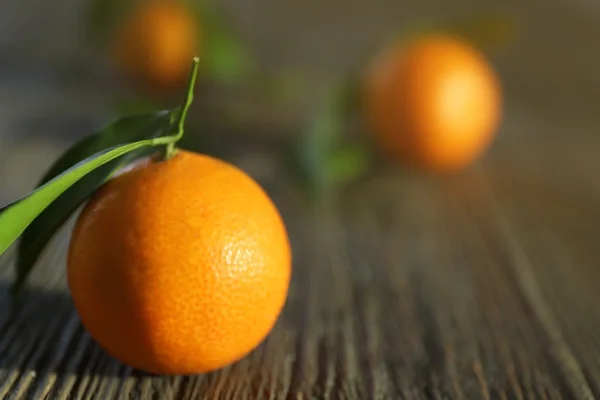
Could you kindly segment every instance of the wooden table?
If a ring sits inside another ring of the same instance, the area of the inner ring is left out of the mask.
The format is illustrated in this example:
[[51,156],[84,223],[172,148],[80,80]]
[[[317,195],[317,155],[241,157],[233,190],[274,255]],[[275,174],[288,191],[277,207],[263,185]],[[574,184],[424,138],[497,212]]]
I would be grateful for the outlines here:
[[80,323],[64,283],[64,253],[69,233],[58,237],[34,272],[23,303],[14,311],[9,308],[7,289],[10,255],[1,263],[0,314],[0,398],[149,398],[264,399],[381,398],[566,398],[589,399],[600,394],[600,317],[597,286],[600,281],[599,183],[594,178],[600,164],[598,139],[569,146],[564,142],[515,146],[507,133],[484,162],[458,177],[432,178],[396,169],[376,170],[366,180],[343,190],[329,203],[316,208],[303,201],[288,181],[262,176],[261,181],[281,209],[289,229],[294,251],[294,274],[288,302],[278,324],[262,346],[245,359],[222,371],[195,377],[154,377],[135,372],[107,356],[90,338]]
[[[211,374],[189,377],[155,377],[136,372],[110,358],[92,341],[79,322],[64,281],[64,257],[69,229],[52,244],[32,275],[22,304],[15,310],[10,307],[7,289],[12,275],[10,254],[0,259],[0,398],[265,399],[395,399],[399,398],[504,399],[591,399],[600,396],[600,315],[598,287],[600,280],[600,129],[597,39],[600,29],[592,2],[534,4],[524,11],[528,33],[520,44],[495,60],[506,84],[506,117],[497,142],[483,162],[457,177],[433,178],[395,168],[380,169],[339,193],[331,202],[315,209],[303,201],[290,181],[253,159],[233,157],[264,185],[278,205],[286,221],[294,248],[294,274],[287,305],[275,329],[259,349],[233,366]],[[279,60],[293,59],[293,45],[281,49]],[[262,161],[277,150],[268,146],[261,149]],[[332,52],[322,51],[322,66],[331,61]],[[289,18],[277,19],[284,25],[301,14],[290,12]],[[240,10],[250,27],[256,13],[245,14]],[[19,147],[23,154],[36,159],[26,147]],[[6,188],[9,176],[5,173],[0,188]],[[256,41],[268,31],[254,31]],[[325,14],[319,27],[330,26]],[[52,159],[50,148],[39,152]],[[0,147],[0,154],[8,155],[9,147]],[[349,11],[360,2],[346,2]],[[423,2],[423,11],[434,3]],[[0,164],[4,172],[13,166]],[[265,0],[272,7],[279,3]]]

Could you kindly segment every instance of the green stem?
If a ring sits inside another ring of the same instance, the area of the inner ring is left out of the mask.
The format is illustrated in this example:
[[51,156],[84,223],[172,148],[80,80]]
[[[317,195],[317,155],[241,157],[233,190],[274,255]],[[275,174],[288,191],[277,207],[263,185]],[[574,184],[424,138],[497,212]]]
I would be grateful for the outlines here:
[[176,152],[176,143],[183,137],[185,120],[189,109],[193,101],[194,95],[194,90],[199,68],[199,57],[194,57],[189,79],[186,97],[184,104],[178,116],[177,125],[177,132],[170,142],[166,145],[165,160],[170,159]]

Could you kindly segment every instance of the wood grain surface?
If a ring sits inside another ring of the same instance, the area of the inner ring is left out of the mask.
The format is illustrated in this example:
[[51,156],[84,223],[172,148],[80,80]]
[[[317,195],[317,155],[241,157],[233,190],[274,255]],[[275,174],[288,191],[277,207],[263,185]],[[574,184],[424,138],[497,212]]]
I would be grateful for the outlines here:
[[[64,255],[70,226],[56,239],[33,274],[26,295],[16,309],[10,308],[7,287],[11,274],[10,255],[4,257],[0,268],[2,279],[0,299],[0,398],[265,399],[381,399],[414,398],[490,399],[494,398],[591,399],[600,396],[600,317],[597,305],[597,284],[600,280],[598,182],[581,165],[600,164],[598,157],[586,158],[584,150],[573,155],[547,145],[534,152],[503,153],[515,143],[502,144],[482,164],[459,176],[440,179],[398,169],[380,169],[318,207],[309,205],[285,179],[264,175],[260,180],[279,206],[288,226],[294,250],[294,275],[287,305],[274,331],[256,351],[231,367],[211,374],[189,377],[151,377],[122,365],[105,354],[86,333],[75,312],[64,281]],[[551,167],[560,164],[560,173]]]

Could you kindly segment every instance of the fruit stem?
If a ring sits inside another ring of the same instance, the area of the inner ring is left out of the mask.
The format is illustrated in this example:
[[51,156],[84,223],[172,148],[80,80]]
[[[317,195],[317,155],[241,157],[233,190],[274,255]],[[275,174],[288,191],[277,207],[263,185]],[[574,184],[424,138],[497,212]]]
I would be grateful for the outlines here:
[[194,57],[189,79],[188,80],[187,92],[184,104],[179,113],[177,123],[177,132],[171,141],[166,145],[165,160],[169,159],[176,153],[176,143],[183,137],[185,120],[189,109],[193,101],[194,95],[194,90],[199,68],[199,57]]

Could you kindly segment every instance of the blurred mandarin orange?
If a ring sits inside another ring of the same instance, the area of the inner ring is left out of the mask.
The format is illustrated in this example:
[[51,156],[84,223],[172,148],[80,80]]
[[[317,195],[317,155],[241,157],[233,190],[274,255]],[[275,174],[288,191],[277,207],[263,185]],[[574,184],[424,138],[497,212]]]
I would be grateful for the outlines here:
[[192,58],[197,55],[200,50],[200,25],[190,5],[185,0],[141,0],[135,2],[116,30],[114,38],[114,55],[117,66],[124,74],[149,83],[155,88],[166,89],[177,87],[185,83]]
[[492,142],[501,121],[502,95],[499,78],[483,54],[468,42],[448,34],[439,33],[424,35],[397,43],[381,52],[366,74],[365,85],[364,109],[367,122],[383,151],[393,158],[436,172],[451,172],[465,168],[482,156]]

